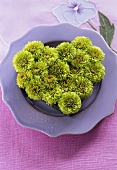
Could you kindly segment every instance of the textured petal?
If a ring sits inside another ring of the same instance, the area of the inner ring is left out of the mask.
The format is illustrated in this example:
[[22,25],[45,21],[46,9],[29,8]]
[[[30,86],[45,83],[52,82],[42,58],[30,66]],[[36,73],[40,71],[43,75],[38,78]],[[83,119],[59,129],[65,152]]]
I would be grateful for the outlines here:
[[68,7],[68,5],[66,4],[60,4],[60,5],[53,9],[52,8],[52,13],[55,15],[59,22],[67,22],[67,21],[63,15],[63,13],[69,10]]
[[80,26],[80,23],[76,20],[75,16],[76,15],[74,14],[78,12],[73,12],[69,10],[69,11],[64,12],[63,16],[65,17],[68,22],[74,25],[79,26]]
[[71,4],[79,4],[79,0],[68,0],[68,3]]
[[96,11],[93,9],[88,8],[90,9],[88,9],[84,8],[81,13],[75,13],[75,17],[77,21],[78,22],[83,23],[94,17],[96,15]]
[[94,3],[88,1],[82,0],[78,0],[78,2],[83,6],[81,7],[88,8],[95,8],[96,7]]
[[78,4],[79,4],[83,7],[88,8],[95,8],[95,4],[91,2],[83,0],[69,0],[68,2],[71,4],[75,4],[73,3]]

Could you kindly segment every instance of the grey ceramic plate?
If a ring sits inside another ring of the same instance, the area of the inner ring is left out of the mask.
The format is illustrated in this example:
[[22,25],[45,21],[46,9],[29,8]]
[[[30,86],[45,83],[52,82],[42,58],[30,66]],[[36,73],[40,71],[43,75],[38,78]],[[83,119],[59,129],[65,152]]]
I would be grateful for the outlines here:
[[[81,134],[87,132],[93,128],[96,124],[104,118],[112,114],[114,110],[115,103],[117,98],[117,69],[116,56],[114,52],[113,53],[102,37],[96,32],[91,30],[78,28],[69,24],[58,24],[60,25],[47,26],[45,25],[36,27],[31,30],[21,38],[12,43],[6,56],[0,65],[0,80],[2,89],[3,99],[8,106],[11,110],[13,115],[19,124],[26,127],[41,131],[50,136],[55,137],[64,134]],[[106,74],[103,80],[99,89],[99,84],[95,86],[97,86],[94,91],[93,95],[84,103],[84,108],[81,112],[70,117],[68,116],[56,116],[45,114],[43,110],[45,108],[47,113],[53,113],[58,112],[59,115],[61,112],[53,108],[47,108],[43,102],[39,105],[36,103],[39,107],[39,109],[35,109],[26,99],[16,84],[16,73],[12,65],[12,59],[15,54],[23,48],[28,41],[39,40],[45,43],[59,41],[69,41],[73,40],[77,36],[84,36],[88,37],[92,40],[93,44],[100,47],[104,51],[105,55],[105,59],[103,63],[106,69]],[[86,103],[89,102],[88,107],[85,107]],[[99,90],[97,94],[97,89]]]

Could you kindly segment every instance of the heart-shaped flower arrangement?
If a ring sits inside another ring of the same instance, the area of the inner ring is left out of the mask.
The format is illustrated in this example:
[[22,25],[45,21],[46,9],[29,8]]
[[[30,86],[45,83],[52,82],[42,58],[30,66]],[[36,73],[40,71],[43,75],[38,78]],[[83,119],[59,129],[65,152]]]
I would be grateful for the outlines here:
[[46,46],[40,41],[33,41],[26,44],[24,48],[16,54],[13,58],[13,65],[17,73],[18,71],[17,78],[17,84],[20,88],[24,88],[29,98],[35,100],[41,100],[45,101],[49,105],[57,104],[63,114],[73,114],[79,111],[81,107],[83,99],[88,98],[92,94],[93,90],[94,84],[101,81],[104,77],[105,73],[105,68],[102,63],[104,59],[104,54],[102,50],[97,46],[93,46],[91,41],[89,38],[82,36],[76,37],[73,41],[69,42],[63,42],[59,44],[56,48],[52,47]]

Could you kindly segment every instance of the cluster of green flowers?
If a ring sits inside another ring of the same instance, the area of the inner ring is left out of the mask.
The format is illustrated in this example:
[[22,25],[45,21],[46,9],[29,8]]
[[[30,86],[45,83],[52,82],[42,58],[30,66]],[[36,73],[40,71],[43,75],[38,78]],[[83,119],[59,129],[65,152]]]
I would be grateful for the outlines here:
[[43,42],[37,41],[33,41],[26,44],[24,48],[13,57],[13,65],[17,73],[18,71],[17,78],[17,84],[20,88],[24,88],[29,98],[36,100],[43,100],[49,105],[57,104],[62,112],[65,114],[73,114],[79,111],[83,99],[88,97],[92,94],[93,90],[94,83],[100,82],[104,77],[105,73],[105,69],[102,63],[104,59],[104,54],[102,50],[97,46],[93,46],[91,40],[86,37],[82,36],[80,37],[76,37],[73,41],[69,42],[64,42],[60,44],[55,48],[54,47],[44,46]]

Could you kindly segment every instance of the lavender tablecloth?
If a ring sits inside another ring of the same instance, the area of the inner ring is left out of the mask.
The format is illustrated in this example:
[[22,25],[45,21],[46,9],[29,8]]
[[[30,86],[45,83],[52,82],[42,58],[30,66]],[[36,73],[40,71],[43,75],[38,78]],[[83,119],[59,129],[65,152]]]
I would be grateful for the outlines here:
[[[80,135],[66,135],[55,138],[51,138],[44,134],[40,132],[33,130],[24,128],[17,124],[11,112],[7,106],[3,103],[2,98],[2,93],[0,90],[0,170],[67,170],[108,170],[117,170],[117,105],[115,106],[115,110],[113,114],[103,120],[92,130],[86,134]],[[20,37],[33,27],[37,25],[44,24],[55,24],[59,23],[55,16],[52,13],[52,9],[59,4],[68,1],[62,0],[49,0],[51,1],[43,0],[22,0],[18,1],[12,0],[0,0],[0,60],[4,57],[10,43],[16,39]],[[116,0],[106,1],[108,0],[91,0],[96,4],[96,8],[106,15],[115,26],[115,32],[112,44],[112,48],[117,51],[117,47],[116,43],[117,39],[117,14],[116,10],[117,2]],[[90,21],[99,31],[99,23],[98,16],[97,16]],[[91,28],[87,23],[80,27],[87,28]]]

